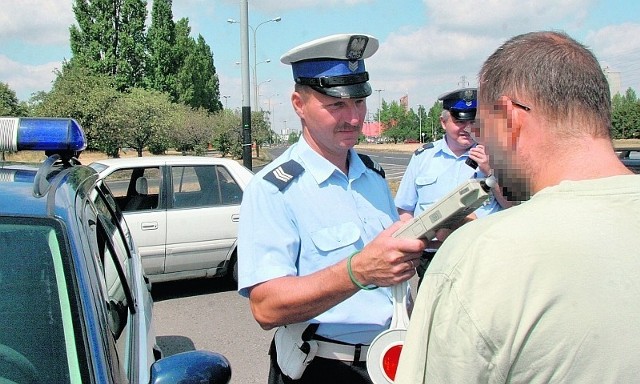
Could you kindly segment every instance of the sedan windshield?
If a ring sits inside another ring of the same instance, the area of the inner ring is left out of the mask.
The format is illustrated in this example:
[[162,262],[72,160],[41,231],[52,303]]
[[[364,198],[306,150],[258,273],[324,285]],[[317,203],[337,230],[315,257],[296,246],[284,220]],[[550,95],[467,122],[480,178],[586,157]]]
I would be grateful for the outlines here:
[[67,284],[62,258],[66,248],[60,246],[63,238],[58,230],[58,226],[56,220],[44,220],[29,218],[11,218],[1,217],[0,222],[0,383],[7,379],[17,383],[69,383],[80,382],[78,364]]

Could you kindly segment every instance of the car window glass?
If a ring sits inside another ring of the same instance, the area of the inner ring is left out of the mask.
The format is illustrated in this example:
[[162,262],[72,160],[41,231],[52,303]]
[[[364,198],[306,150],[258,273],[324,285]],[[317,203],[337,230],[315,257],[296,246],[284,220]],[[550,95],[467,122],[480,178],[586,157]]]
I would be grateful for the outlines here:
[[106,203],[99,194],[94,204],[98,210],[97,235],[97,243],[102,263],[103,283],[106,290],[106,299],[105,306],[111,333],[115,341],[119,362],[124,370],[128,373],[129,367],[129,360],[134,358],[128,350],[134,341],[133,328],[131,293],[128,283],[131,279],[130,262],[127,243],[118,229],[117,219],[109,209]]
[[19,382],[61,383],[81,382],[74,326],[78,322],[74,299],[75,295],[68,295],[67,291],[73,288],[73,279],[69,278],[69,266],[63,263],[67,258],[64,236],[54,220],[0,218],[0,378]]
[[151,167],[147,168],[131,168],[119,169],[105,177],[105,181],[122,211],[135,211],[153,209],[158,208],[160,202],[161,174],[159,167]]
[[205,165],[201,166],[177,167],[172,168],[174,208],[190,208],[239,204],[242,199],[242,190],[225,167],[212,165]]
[[[206,200],[216,198],[207,194],[212,191],[201,184],[201,181],[207,183],[213,176],[213,169],[207,172],[206,167],[179,166],[172,167],[173,204],[174,208],[191,208],[206,205]],[[197,173],[195,168],[199,168]],[[200,178],[198,174],[200,172]]]
[[219,166],[217,167],[218,179],[218,183],[220,187],[222,203],[224,205],[233,205],[240,204],[242,200],[243,193],[242,189],[233,178],[229,172],[225,167]]

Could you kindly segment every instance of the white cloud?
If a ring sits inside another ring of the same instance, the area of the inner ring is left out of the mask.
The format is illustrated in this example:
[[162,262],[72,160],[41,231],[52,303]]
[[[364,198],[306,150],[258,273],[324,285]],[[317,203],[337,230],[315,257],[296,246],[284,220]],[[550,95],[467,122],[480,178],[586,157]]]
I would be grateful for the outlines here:
[[2,11],[0,15],[0,42],[4,42],[18,39],[30,44],[68,44],[69,36],[69,28],[75,21],[72,9],[72,0],[3,0],[2,5]]
[[587,11],[596,0],[540,0],[527,2],[516,0],[487,0],[483,1],[471,0],[457,0],[455,6],[443,6],[442,0],[424,0],[429,21],[437,27],[454,31],[469,32],[476,34],[487,34],[500,37],[510,36],[525,32],[542,29],[551,29],[560,22],[580,25],[587,15]]
[[50,90],[52,83],[55,78],[54,70],[61,68],[62,62],[51,62],[38,65],[28,65],[14,61],[3,55],[0,55],[0,78],[3,82],[7,83],[12,90],[15,91],[19,100],[28,100],[34,90],[41,90],[47,92]]
[[[298,0],[294,1],[272,0],[263,0],[259,1],[249,1],[249,9],[268,13],[271,12],[280,12],[312,8],[318,10],[325,10],[329,8],[338,7],[342,8],[352,6],[366,4],[373,4],[375,0]],[[225,0],[227,3],[238,4],[238,0]]]
[[584,42],[596,55],[603,65],[613,72],[620,72],[621,87],[620,91],[624,91],[631,86],[636,92],[640,91],[640,38],[640,24],[632,23],[624,23],[624,24],[608,26],[596,31],[589,33]]

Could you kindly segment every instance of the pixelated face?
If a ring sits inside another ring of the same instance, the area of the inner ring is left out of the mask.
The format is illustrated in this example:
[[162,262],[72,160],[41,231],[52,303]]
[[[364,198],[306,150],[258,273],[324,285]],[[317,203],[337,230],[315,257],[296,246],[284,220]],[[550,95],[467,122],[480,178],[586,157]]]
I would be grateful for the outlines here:
[[504,106],[497,103],[491,104],[479,103],[477,115],[478,124],[477,129],[481,143],[485,144],[485,150],[490,157],[492,166],[507,199],[514,201],[524,201],[529,199],[531,194],[531,187],[529,181],[528,163],[522,153],[517,152],[517,137],[513,132],[512,122]]
[[305,137],[312,147],[322,153],[343,153],[357,144],[363,125],[367,110],[365,98],[347,99],[336,98],[322,94],[318,92],[309,90],[300,97],[300,102],[296,103],[294,93],[294,107],[298,115],[303,119],[307,135]]

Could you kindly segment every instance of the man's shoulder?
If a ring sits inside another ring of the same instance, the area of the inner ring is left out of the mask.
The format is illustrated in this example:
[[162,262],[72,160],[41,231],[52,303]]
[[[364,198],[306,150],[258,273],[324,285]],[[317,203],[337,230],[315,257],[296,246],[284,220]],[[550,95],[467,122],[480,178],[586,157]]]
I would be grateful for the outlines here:
[[419,155],[437,150],[438,145],[438,142],[431,142],[423,145],[418,148],[414,151],[414,155],[417,156]]
[[370,169],[379,174],[382,178],[386,178],[385,172],[381,165],[374,160],[369,156],[364,154],[358,154],[358,155],[366,167]]
[[304,172],[304,167],[296,160],[288,158],[284,158],[277,161],[260,175],[262,179],[273,185],[280,191],[284,190],[288,185]]

